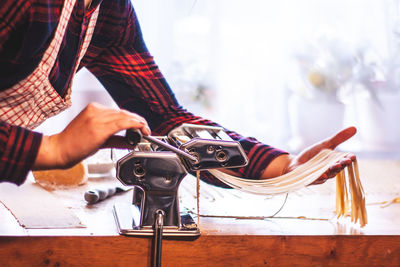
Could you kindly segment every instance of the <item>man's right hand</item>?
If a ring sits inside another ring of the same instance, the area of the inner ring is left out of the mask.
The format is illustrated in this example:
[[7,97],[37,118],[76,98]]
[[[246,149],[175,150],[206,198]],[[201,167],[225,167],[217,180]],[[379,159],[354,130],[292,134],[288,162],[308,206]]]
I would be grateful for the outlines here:
[[151,132],[145,119],[137,114],[122,110],[112,109],[95,103],[91,103],[80,112],[61,133],[50,136],[43,136],[42,142],[40,146],[38,154],[32,170],[37,170],[61,168],[67,168],[72,166],[89,156],[95,153],[98,149],[106,147],[124,147],[128,148],[129,146],[122,136],[116,136],[115,134],[123,130],[131,128],[140,130],[145,135],[150,135]]

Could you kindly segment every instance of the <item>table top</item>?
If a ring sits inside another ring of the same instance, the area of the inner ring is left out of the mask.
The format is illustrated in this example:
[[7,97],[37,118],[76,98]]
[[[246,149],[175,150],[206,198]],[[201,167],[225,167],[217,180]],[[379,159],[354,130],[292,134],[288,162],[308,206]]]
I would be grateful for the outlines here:
[[[385,207],[385,203],[400,195],[400,162],[387,160],[360,160],[360,174],[366,194],[366,198],[368,217],[368,224],[362,228],[350,222],[348,218],[337,220],[334,215],[335,205],[335,183],[334,178],[322,185],[311,186],[287,195],[267,196],[257,196],[235,190],[218,188],[209,185],[202,182],[200,188],[200,214],[199,223],[202,235],[396,235],[400,233],[397,221],[400,219],[400,203],[394,203]],[[20,226],[8,209],[0,205],[0,236],[119,236],[112,212],[114,203],[131,203],[132,191],[123,192],[94,205],[87,205],[83,197],[85,191],[89,189],[119,183],[114,177],[89,179],[88,184],[75,188],[50,191],[62,204],[76,215],[86,227],[82,228],[62,229],[26,229]],[[196,195],[196,179],[189,175],[183,181],[179,189],[180,207],[190,211],[197,222]],[[22,199],[30,199],[24,194],[25,188],[33,186],[32,181],[28,181],[18,189]],[[43,216],[51,216],[50,213]]]

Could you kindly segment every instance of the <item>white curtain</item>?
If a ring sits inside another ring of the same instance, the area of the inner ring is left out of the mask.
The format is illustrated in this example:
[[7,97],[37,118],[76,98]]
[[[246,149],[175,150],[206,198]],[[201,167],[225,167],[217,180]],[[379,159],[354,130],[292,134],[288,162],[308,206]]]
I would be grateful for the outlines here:
[[[314,125],[302,126],[312,128],[302,133],[314,135],[296,147],[291,147],[289,142],[295,135],[288,111],[289,98],[295,91],[293,65],[294,59],[312,44],[320,47],[325,45],[332,46],[340,56],[352,59],[357,57],[357,52],[363,49],[374,53],[377,65],[396,54],[398,50],[394,31],[398,24],[398,1],[362,0],[309,0],[305,1],[287,0],[276,1],[254,0],[243,1],[235,0],[132,0],[138,14],[148,46],[178,97],[189,109],[213,119],[244,134],[255,136],[265,142],[288,149],[299,149],[318,139],[333,133],[346,124],[346,119],[340,126],[325,127],[323,119],[313,120]],[[351,113],[351,103],[347,103],[347,124],[357,124]],[[334,117],[328,106],[313,107]],[[311,102],[306,102],[302,109],[307,110]],[[346,66],[339,65],[342,69]],[[312,53],[306,56],[312,57]]]

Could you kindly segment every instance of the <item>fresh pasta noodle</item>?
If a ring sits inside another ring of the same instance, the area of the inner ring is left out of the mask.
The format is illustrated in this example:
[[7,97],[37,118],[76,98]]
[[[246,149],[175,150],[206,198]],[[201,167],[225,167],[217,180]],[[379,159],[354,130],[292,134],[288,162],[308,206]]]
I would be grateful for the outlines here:
[[[338,161],[346,155],[346,153],[332,150],[323,150],[310,160],[289,173],[274,178],[261,180],[244,179],[227,174],[217,170],[209,170],[214,176],[231,187],[250,193],[262,195],[273,195],[291,192],[302,188],[312,183],[325,173],[330,166]],[[359,177],[359,173],[357,161],[353,161],[347,168],[347,177],[344,169],[336,177],[336,213],[338,218],[350,215],[352,223],[359,222],[361,228],[367,224],[367,214],[365,206],[365,194]]]
[[[320,152],[310,160],[288,173],[274,178],[258,180],[242,178],[230,175],[215,169],[207,170],[218,179],[233,188],[254,194],[263,195],[273,195],[287,193],[306,187],[323,175],[327,171],[330,166],[334,164],[347,155],[347,153],[326,149]],[[345,170],[340,171],[336,177],[336,214],[338,218],[349,216],[351,217],[351,221],[355,223],[359,222],[361,228],[367,224],[367,214],[365,204],[365,194],[359,176],[359,170],[357,161],[355,159],[347,168],[347,177]],[[196,185],[197,199],[197,206],[198,226],[199,224],[199,215],[200,205],[199,201],[200,185],[199,181],[200,177],[200,171],[196,171],[196,175],[197,181]],[[191,139],[187,137],[178,135],[176,137],[180,142],[185,143]]]

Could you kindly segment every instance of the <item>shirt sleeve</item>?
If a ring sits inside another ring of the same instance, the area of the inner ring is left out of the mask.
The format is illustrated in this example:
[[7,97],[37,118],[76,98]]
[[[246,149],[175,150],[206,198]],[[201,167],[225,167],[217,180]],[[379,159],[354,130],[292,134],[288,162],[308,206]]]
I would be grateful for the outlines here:
[[[113,41],[108,41],[108,46],[104,48],[100,47],[111,37],[103,34],[118,31],[118,29],[111,30],[109,14],[105,14],[104,7],[100,12],[97,28],[91,44],[85,57],[82,62],[102,83],[119,106],[124,109],[137,113],[146,118],[154,135],[165,135],[173,129],[184,123],[218,126],[220,125],[210,120],[195,115],[186,110],[179,104],[165,79],[147,49],[143,40],[139,24],[133,8],[129,3],[124,10],[119,10],[119,14],[127,13],[127,23]],[[242,136],[236,132],[225,129],[230,137],[240,142],[249,159],[249,163],[246,167],[235,169],[241,176],[253,179],[259,179],[263,171],[274,158],[286,152],[262,143],[254,138]],[[202,180],[219,186],[228,187],[207,172],[202,172]],[[112,23],[116,25],[114,16]],[[107,12],[113,8],[108,7]]]
[[30,1],[22,0],[18,0],[14,1],[1,1],[0,8],[0,51],[1,51],[6,42],[9,40],[11,34],[16,31],[19,26],[24,22],[27,16],[27,13],[31,5]]
[[42,138],[42,134],[31,131],[25,128],[10,125],[4,122],[0,122],[0,181],[5,183],[5,181],[21,185],[25,180],[35,161]]

